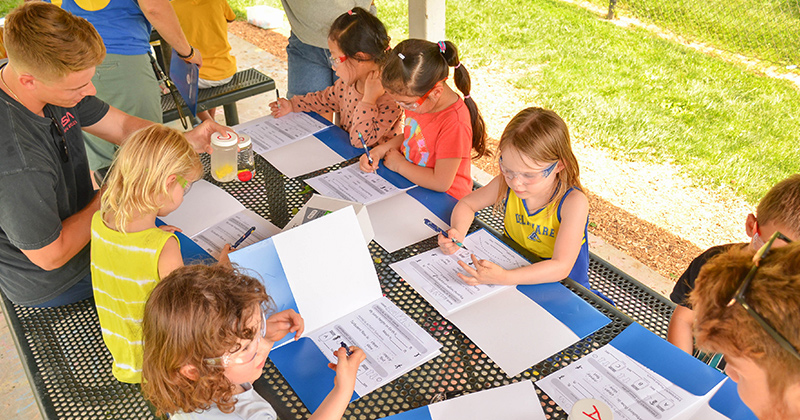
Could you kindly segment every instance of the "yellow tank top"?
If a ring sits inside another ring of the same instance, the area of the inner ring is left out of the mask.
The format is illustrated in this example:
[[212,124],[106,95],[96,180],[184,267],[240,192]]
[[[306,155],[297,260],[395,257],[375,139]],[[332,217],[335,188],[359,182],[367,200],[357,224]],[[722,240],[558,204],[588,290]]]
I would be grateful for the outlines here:
[[168,239],[177,236],[157,228],[124,234],[106,227],[98,210],[93,217],[91,227],[91,271],[93,291],[104,342],[112,354],[114,361],[112,373],[120,382],[141,383],[142,353],[142,334],[141,325],[145,303],[151,292],[160,279],[158,272],[158,261],[162,250]]
[[542,208],[531,212],[527,209],[526,203],[515,194],[513,190],[509,189],[507,194],[505,206],[504,225],[505,234],[530,251],[542,258],[552,258],[556,238],[560,225],[559,209],[560,203],[554,201]]

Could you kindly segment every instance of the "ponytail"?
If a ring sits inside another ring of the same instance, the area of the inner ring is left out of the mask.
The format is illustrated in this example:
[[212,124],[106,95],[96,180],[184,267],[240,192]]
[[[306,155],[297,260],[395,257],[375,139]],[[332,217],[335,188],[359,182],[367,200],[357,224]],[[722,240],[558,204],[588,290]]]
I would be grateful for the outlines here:
[[447,78],[449,73],[449,67],[454,67],[454,80],[456,87],[461,92],[470,115],[472,131],[472,147],[476,152],[474,159],[490,154],[486,146],[487,138],[485,123],[478,109],[476,102],[470,97],[471,81],[469,74],[464,65],[460,62],[456,46],[448,41],[442,41],[438,43],[417,39],[409,39],[399,43],[387,57],[381,74],[383,87],[388,91],[407,96],[422,96],[439,82]]

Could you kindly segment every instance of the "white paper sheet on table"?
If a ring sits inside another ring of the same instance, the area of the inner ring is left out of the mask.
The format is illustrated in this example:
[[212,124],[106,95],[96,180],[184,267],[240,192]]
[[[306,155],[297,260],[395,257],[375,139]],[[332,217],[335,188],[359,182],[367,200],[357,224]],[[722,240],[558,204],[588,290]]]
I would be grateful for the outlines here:
[[281,147],[260,154],[277,169],[283,174],[291,178],[296,177],[342,162],[343,158],[320,140],[314,136],[309,136]]
[[370,218],[375,235],[374,240],[390,253],[433,236],[435,232],[425,225],[424,220],[428,219],[446,230],[449,229],[449,225],[443,221],[416,199],[405,193],[400,193],[389,198],[367,205]]
[[251,138],[254,153],[262,154],[287,145],[291,143],[310,136],[328,126],[301,112],[299,113],[291,113],[280,118],[275,118],[269,115],[232,127],[237,133],[248,134]]
[[546,419],[532,382],[527,379],[516,383],[469,394],[433,404],[427,407],[433,420],[497,419],[508,420],[542,420]]
[[722,381],[705,395],[697,396],[692,394],[659,375],[611,345],[606,345],[577,361],[537,382],[538,386],[560,406],[566,408],[571,407],[578,399],[593,398],[604,401],[612,410],[616,419],[623,420],[722,419],[727,418],[709,407],[708,402],[723,384]]
[[354,164],[304,181],[322,195],[356,202],[368,205],[402,193],[404,191],[398,188],[382,177],[374,173],[362,172],[358,165]]
[[255,231],[238,247],[241,248],[278,233],[280,229],[272,223],[246,208],[232,196],[220,188],[204,180],[199,180],[194,183],[179,208],[168,215],[160,218],[163,222],[180,228],[182,233],[194,241],[213,257],[218,258],[219,252],[226,243],[233,243],[251,227],[256,227]]
[[331,363],[336,363],[334,352],[340,348],[342,341],[349,346],[357,346],[365,351],[366,359],[358,369],[355,392],[363,396],[440,354],[438,349],[442,346],[396,306],[384,296],[365,306],[340,318],[333,322],[307,334],[314,341]]

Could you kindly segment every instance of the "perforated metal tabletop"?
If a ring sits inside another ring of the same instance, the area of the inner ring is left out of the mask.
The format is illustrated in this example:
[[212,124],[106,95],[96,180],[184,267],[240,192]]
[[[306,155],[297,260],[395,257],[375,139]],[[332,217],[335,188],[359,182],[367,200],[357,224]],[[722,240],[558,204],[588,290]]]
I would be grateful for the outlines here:
[[[610,318],[612,322],[585,339],[512,378],[508,378],[469,338],[445,319],[390,268],[389,264],[436,247],[435,237],[389,254],[374,242],[369,245],[384,294],[442,344],[441,355],[396,380],[350,404],[345,414],[348,419],[376,419],[426,405],[440,394],[448,398],[523,380],[537,380],[569,364],[608,342],[632,322],[627,316],[575,282],[565,279],[564,284]],[[16,306],[4,299],[4,310],[15,334],[23,363],[28,371],[35,395],[45,418],[153,418],[137,386],[118,383],[111,374],[111,356],[103,344],[93,302],[87,301],[59,308],[37,309]],[[248,183],[233,182],[219,185],[248,207],[282,228],[311,195],[302,179],[317,175],[324,170],[296,179],[287,179],[261,157],[257,157],[256,177]],[[664,336],[671,307],[650,290],[621,273],[606,263],[593,258],[590,267],[590,279],[593,286],[613,299],[625,313],[652,330]],[[311,415],[274,366],[268,361],[263,377],[255,384],[255,389],[271,402],[282,419],[303,419]],[[536,388],[548,418],[566,418],[566,414]],[[481,213],[479,221],[494,229],[503,228],[496,217]]]

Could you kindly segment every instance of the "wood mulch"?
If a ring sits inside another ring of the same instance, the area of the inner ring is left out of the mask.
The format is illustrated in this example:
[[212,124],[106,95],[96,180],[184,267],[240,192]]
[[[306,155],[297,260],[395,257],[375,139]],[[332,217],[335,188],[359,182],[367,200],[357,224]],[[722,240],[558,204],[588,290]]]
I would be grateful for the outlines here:
[[[711,245],[746,240],[741,231],[745,215],[751,210],[747,204],[726,192],[696,187],[681,174],[679,168],[666,164],[651,164],[627,161],[622,157],[591,147],[575,127],[571,127],[574,150],[581,165],[581,173],[584,186],[589,192],[590,208],[590,232],[668,278],[675,280],[695,256]],[[496,150],[501,131],[516,112],[528,106],[536,105],[533,92],[523,92],[511,85],[515,76],[513,71],[492,65],[478,68],[465,59],[464,63],[470,71],[473,88],[471,94],[479,104],[488,129],[490,150]],[[233,22],[229,27],[230,32],[285,61],[287,38],[280,33],[255,27],[244,22]],[[498,173],[495,157],[485,157],[474,163],[492,176]]]

